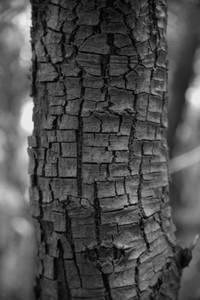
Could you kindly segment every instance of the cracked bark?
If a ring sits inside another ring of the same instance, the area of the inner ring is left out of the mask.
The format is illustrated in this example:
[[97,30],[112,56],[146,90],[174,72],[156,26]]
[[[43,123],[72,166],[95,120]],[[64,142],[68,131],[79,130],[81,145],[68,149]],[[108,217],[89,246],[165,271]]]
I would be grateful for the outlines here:
[[177,299],[181,270],[179,251],[175,244],[174,229],[169,208],[166,133],[166,82],[167,78],[166,37],[166,0],[127,1],[117,0],[110,1],[68,0],[32,0],[32,35],[33,69],[32,91],[34,100],[34,131],[29,140],[32,214],[35,222],[38,244],[37,298],[42,300],[79,299],[111,300],[132,299]]

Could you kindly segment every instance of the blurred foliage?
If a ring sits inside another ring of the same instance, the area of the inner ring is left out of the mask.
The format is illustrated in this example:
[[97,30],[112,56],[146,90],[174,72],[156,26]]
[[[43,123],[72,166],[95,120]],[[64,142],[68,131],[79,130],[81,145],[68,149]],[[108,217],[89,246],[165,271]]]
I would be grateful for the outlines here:
[[[25,22],[26,16],[28,17],[28,2],[24,0],[1,1],[0,6],[0,77],[0,143],[1,147],[0,156],[0,175],[1,183],[5,182],[16,188],[19,192],[24,193],[27,182],[22,172],[19,172],[19,161],[18,152],[23,143],[24,136],[19,127],[19,122],[22,106],[27,97],[29,86],[27,73],[30,64],[30,56],[27,51],[27,60],[29,63],[26,63],[25,42],[28,38],[24,34],[24,32],[20,26],[23,25],[24,29],[26,28],[26,24],[20,24],[21,20]],[[24,60],[22,60],[22,50],[23,52]]]

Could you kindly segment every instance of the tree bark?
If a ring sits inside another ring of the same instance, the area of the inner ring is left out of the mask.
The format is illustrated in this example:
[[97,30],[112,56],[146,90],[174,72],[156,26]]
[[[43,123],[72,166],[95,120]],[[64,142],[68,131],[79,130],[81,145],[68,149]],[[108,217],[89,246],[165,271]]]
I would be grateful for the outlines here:
[[165,0],[134,1],[112,0],[67,0],[32,0],[33,97],[34,101],[34,133],[29,139],[29,145],[31,184],[31,205],[37,233],[38,247],[37,299],[47,300],[80,299],[116,300],[127,299],[177,299],[182,263],[182,256],[175,245],[174,230],[171,218],[168,195],[168,182],[166,128],[167,101],[166,96],[167,69],[166,34],[166,14],[167,6]]

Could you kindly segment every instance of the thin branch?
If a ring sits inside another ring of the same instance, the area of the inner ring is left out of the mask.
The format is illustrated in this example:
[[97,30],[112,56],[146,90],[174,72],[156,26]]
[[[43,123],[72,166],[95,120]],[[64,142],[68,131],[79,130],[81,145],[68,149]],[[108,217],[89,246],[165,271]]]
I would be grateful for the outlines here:
[[176,157],[171,159],[169,163],[169,169],[171,174],[178,172],[184,169],[192,166],[196,164],[200,163],[200,145],[192,150],[189,151]]

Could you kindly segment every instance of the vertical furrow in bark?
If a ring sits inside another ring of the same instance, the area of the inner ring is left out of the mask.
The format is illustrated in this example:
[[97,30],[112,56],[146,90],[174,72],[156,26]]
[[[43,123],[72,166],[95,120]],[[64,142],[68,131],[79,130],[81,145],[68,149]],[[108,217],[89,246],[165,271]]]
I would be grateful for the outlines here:
[[111,291],[109,282],[108,277],[108,275],[103,273],[102,271],[102,277],[105,290],[105,300],[113,300],[112,296],[111,295]]
[[63,255],[64,253],[60,239],[58,242],[58,258],[56,262],[56,269],[58,284],[58,300],[71,300],[71,295],[69,286],[66,272],[65,267],[64,259]]
[[99,201],[97,194],[97,186],[95,182],[94,187],[94,204],[95,216],[94,214],[95,222],[95,228],[97,244],[99,247],[101,243],[100,237],[100,233],[101,217],[101,209]]
[[135,271],[135,280],[136,288],[135,286],[136,290],[136,293],[137,299],[140,299],[140,295],[139,280],[139,268],[140,262],[139,257],[136,262]]
[[82,154],[83,136],[83,125],[82,116],[82,112],[84,93],[84,87],[82,86],[83,82],[81,77],[81,97],[80,108],[78,114],[78,128],[76,137],[78,138],[76,139],[77,145],[77,177],[78,195],[81,201],[82,198]]
[[150,250],[150,245],[147,238],[145,230],[145,224],[144,226],[145,220],[145,215],[144,210],[143,208],[141,198],[142,200],[142,190],[143,176],[142,172],[143,162],[144,153],[143,148],[143,143],[141,143],[141,160],[139,164],[138,175],[139,173],[139,182],[137,190],[138,203],[140,214],[140,227],[143,237],[144,240],[148,251]]
[[[78,278],[79,283],[80,281],[80,285],[82,288],[82,280],[78,263],[77,261],[76,252],[75,246],[73,238],[73,232],[71,224],[71,220],[68,214],[68,212],[69,211],[65,210],[66,220],[66,229],[67,237],[71,247],[73,258],[74,264],[77,272]],[[70,274],[67,276],[71,276],[71,274]]]
[[[37,276],[38,300],[82,299],[99,300],[125,300],[160,299],[176,299],[180,273],[177,267],[174,240],[174,233],[168,200],[168,178],[166,144],[166,80],[167,67],[165,34],[166,26],[166,0],[125,1],[121,0],[94,1],[86,0],[32,0],[33,16],[32,38],[33,54],[34,133],[29,139],[30,166],[29,171],[32,178],[31,187],[31,200],[32,212],[36,227],[38,243],[38,271]],[[166,278],[169,274],[178,281],[174,284]]]

